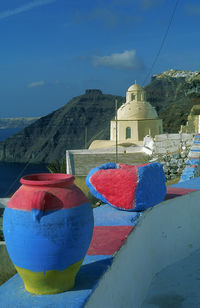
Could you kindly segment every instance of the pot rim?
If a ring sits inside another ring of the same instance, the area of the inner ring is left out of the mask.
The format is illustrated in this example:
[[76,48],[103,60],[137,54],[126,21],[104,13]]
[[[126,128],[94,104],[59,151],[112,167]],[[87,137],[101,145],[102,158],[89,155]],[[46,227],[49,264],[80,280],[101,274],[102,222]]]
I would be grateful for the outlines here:
[[23,185],[40,186],[52,186],[62,184],[71,184],[73,183],[75,178],[73,175],[61,173],[40,173],[36,174],[31,174],[24,176],[20,179],[20,183]]

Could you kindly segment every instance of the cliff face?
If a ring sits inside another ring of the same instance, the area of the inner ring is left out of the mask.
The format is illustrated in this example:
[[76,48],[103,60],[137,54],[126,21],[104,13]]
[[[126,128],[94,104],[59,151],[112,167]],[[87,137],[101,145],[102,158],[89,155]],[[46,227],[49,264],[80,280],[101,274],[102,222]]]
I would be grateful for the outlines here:
[[8,138],[26,127],[27,126],[34,122],[40,118],[26,118],[22,117],[24,118],[0,118],[0,141],[4,140]]
[[179,131],[181,125],[186,125],[187,117],[193,105],[200,104],[200,71],[193,72],[187,71],[170,70],[160,74],[152,76],[152,80],[145,88],[147,95],[147,99],[156,109],[160,118],[163,119],[163,127],[165,132],[171,133],[175,133]]
[[109,139],[109,123],[114,115],[115,105],[115,99],[118,98],[118,107],[126,100],[122,97],[102,94],[101,90],[86,90],[86,94],[74,98],[61,108],[44,117],[41,118],[12,137],[0,143],[0,160],[10,162],[48,162],[63,158],[67,149],[78,149],[85,148],[85,142],[86,126],[87,128],[87,147],[95,139]]
[[[106,95],[99,90],[86,90],[85,94],[74,98],[61,108],[44,117],[41,118],[12,137],[4,141],[0,142],[0,161],[21,162],[49,162],[54,160],[63,158],[67,149],[78,149],[85,148],[85,137],[87,134],[87,148],[94,139],[109,139],[109,132],[110,120],[114,117],[115,109],[115,99],[118,98],[118,109],[126,99],[120,96]],[[164,132],[175,133],[179,131],[180,125],[184,125],[187,121],[187,117],[193,105],[200,104],[200,71],[195,72],[170,70],[161,74],[153,76],[151,81],[145,88],[147,95],[147,99],[156,109],[160,118],[163,119]]]

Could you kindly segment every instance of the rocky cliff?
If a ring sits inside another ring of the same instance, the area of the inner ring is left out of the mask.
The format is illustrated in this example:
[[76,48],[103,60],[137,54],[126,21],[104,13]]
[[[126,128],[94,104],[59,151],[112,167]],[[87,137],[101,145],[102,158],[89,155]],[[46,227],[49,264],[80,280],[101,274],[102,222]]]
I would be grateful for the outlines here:
[[125,101],[124,97],[102,94],[101,90],[86,90],[85,94],[74,98],[61,108],[44,117],[41,118],[12,137],[0,143],[0,161],[14,162],[50,162],[56,159],[60,159],[65,156],[66,149],[78,149],[85,148],[85,143],[87,143],[87,147],[95,138],[102,139],[109,139],[109,123],[114,114],[115,106],[115,99],[118,99],[118,107]]
[[187,117],[193,105],[200,104],[200,71],[191,72],[189,71],[173,70],[169,70],[161,74],[154,75],[151,82],[145,87],[147,94],[147,99],[156,109],[159,115],[159,117],[163,119],[163,127],[165,132],[171,133],[175,133],[179,131],[181,125],[186,125]]
[[[78,149],[85,148],[85,143],[87,148],[94,139],[109,139],[109,130],[110,120],[114,117],[115,103],[115,99],[118,98],[118,108],[125,101],[124,97],[102,94],[101,90],[86,90],[85,94],[74,98],[61,108],[44,117],[41,118],[12,137],[0,143],[0,161],[21,162],[29,161],[32,162],[49,162],[64,157],[66,149]],[[160,74],[156,75],[152,77],[152,81],[145,87],[147,94],[147,99],[156,109],[159,115],[163,120],[164,131],[170,133],[175,133],[179,131],[181,125],[186,123],[188,114],[194,104],[200,104],[200,71],[195,72],[170,70]]]

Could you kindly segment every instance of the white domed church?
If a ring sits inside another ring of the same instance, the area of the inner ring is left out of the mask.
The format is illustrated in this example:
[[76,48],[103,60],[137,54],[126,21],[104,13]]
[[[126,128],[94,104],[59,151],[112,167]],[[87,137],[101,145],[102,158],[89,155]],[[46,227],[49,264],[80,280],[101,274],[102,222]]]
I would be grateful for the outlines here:
[[[129,87],[126,93],[126,102],[118,109],[117,114],[117,134],[118,144],[132,143],[138,145],[142,144],[143,140],[146,135],[150,135],[153,137],[158,134],[162,134],[163,130],[162,124],[162,120],[158,118],[155,108],[151,106],[151,104],[146,101],[146,93],[142,87],[135,83]],[[107,148],[115,145],[116,141],[116,119],[113,119],[110,124],[110,140],[94,140],[90,146],[90,149]]]

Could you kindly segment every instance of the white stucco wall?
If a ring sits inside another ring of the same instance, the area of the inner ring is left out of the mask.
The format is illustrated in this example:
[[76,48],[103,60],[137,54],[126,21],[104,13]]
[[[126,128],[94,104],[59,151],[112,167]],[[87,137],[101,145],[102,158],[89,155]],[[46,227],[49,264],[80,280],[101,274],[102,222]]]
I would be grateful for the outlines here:
[[192,145],[193,141],[193,134],[159,134],[161,135],[156,135],[154,139],[154,153],[157,154],[163,154],[177,152],[181,150],[183,146],[188,147],[189,147]]
[[[150,134],[154,137],[157,134],[162,133],[163,129],[162,124],[162,120],[158,119],[143,119],[145,120],[139,119],[141,120],[118,120],[118,140],[122,142],[129,141],[129,139],[126,139],[126,128],[129,127],[131,128],[131,136],[130,140],[134,141],[141,140],[143,141],[143,139],[146,135]],[[110,139],[112,140],[116,140],[116,123],[115,121],[111,121],[110,130]]]
[[[129,141],[130,143],[130,140],[138,140],[138,121],[130,121],[126,120],[128,121],[118,121],[118,141],[121,142]],[[111,121],[110,132],[110,139],[113,141],[117,140],[116,139],[116,123],[115,121]],[[131,128],[131,137],[130,139],[126,139],[126,128],[129,127]]]
[[115,308],[140,308],[145,297],[150,284],[153,277],[165,267],[181,259],[190,255],[190,253],[200,248],[200,242],[199,238],[200,230],[200,222],[199,224],[200,210],[199,202],[200,196],[200,190],[186,195],[165,201],[153,208],[146,211],[141,218],[134,230],[130,235],[125,245],[123,246],[114,259],[112,267],[105,274],[100,281],[98,286],[89,299],[85,307],[90,308],[100,308],[104,307]]

